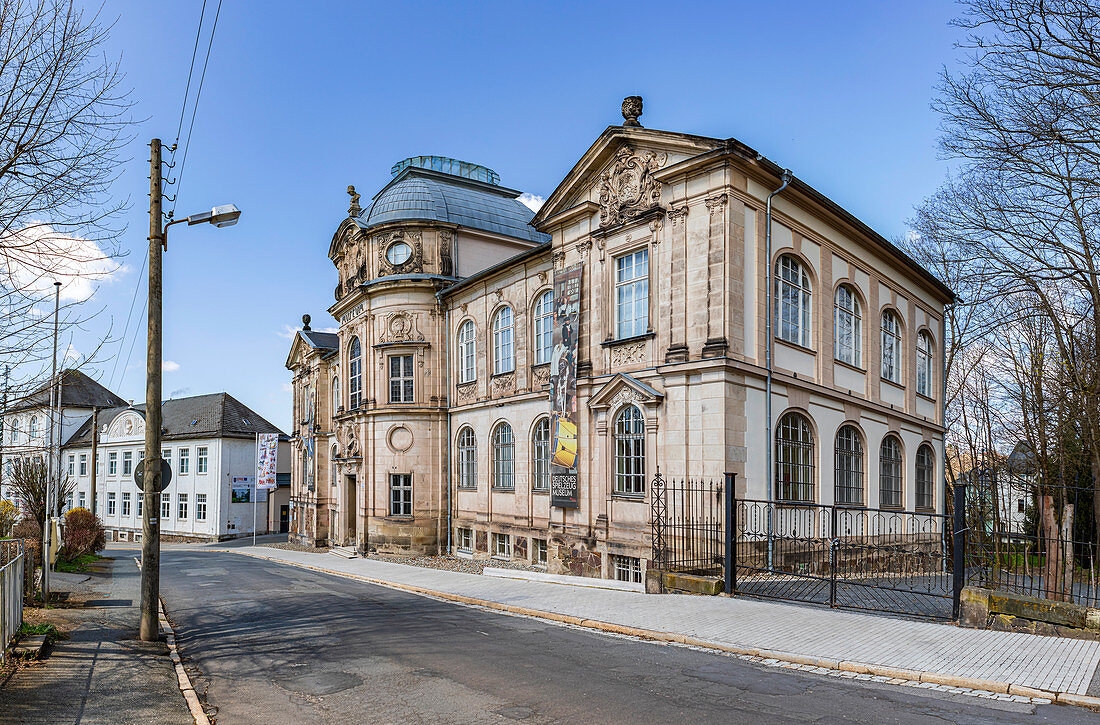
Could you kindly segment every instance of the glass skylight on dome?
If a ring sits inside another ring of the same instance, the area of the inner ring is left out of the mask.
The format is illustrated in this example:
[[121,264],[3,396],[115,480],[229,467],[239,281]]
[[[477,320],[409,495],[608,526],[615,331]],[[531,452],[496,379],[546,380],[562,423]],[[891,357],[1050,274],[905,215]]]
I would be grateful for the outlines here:
[[443,156],[417,156],[404,159],[396,164],[391,169],[391,175],[396,176],[408,167],[424,168],[452,175],[479,181],[499,186],[500,177],[495,171],[483,166]]

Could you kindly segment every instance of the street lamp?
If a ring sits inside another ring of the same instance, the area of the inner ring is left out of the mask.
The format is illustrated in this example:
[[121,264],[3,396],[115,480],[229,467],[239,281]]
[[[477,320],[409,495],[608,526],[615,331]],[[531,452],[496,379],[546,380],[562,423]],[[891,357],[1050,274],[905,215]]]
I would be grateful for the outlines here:
[[143,511],[140,638],[145,641],[159,640],[159,578],[160,560],[159,531],[160,507],[158,499],[162,488],[161,438],[162,434],[162,252],[167,250],[167,229],[174,224],[186,222],[190,225],[209,223],[217,227],[231,226],[237,222],[241,213],[235,205],[223,205],[162,225],[162,146],[159,138],[151,140],[150,219],[148,277],[149,291],[147,353],[147,381],[145,427],[144,476],[142,483]]

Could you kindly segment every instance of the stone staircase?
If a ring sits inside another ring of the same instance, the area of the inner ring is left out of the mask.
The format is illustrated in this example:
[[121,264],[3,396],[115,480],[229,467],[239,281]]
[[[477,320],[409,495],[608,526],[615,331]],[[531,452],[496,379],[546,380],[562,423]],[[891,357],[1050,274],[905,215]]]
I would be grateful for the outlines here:
[[359,554],[354,546],[334,546],[329,549],[329,553],[345,559],[350,559],[359,558]]

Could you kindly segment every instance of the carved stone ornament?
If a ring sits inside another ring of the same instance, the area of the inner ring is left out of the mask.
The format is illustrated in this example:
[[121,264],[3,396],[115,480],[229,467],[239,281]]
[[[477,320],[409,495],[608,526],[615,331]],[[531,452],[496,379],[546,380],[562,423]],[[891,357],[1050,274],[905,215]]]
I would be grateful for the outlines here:
[[550,387],[549,386],[550,378],[550,368],[546,365],[541,365],[532,369],[533,389],[538,390]]
[[618,151],[615,159],[601,177],[599,185],[599,201],[601,209],[600,226],[607,227],[621,224],[659,205],[661,192],[660,184],[652,174],[667,161],[667,154],[648,151],[640,154],[625,146]]
[[441,270],[441,274],[445,276],[453,276],[454,270],[452,256],[452,248],[453,234],[447,230],[441,230],[439,233],[440,244],[439,249]]
[[624,120],[623,126],[634,127],[642,127],[637,119],[643,112],[643,100],[641,96],[629,96],[624,99],[621,110]]
[[576,250],[580,256],[581,260],[583,261],[587,260],[588,254],[592,244],[591,240],[586,240],[581,242],[576,245]]
[[504,375],[499,375],[492,378],[492,386],[495,395],[506,395],[515,391],[515,372]]
[[457,395],[457,400],[459,404],[464,404],[474,402],[477,398],[477,385],[475,381],[456,385]]
[[646,353],[646,341],[642,341],[614,347],[611,350],[611,365],[612,369],[644,362]]
[[384,315],[381,334],[379,338],[379,343],[421,341],[425,339],[423,333],[419,331],[417,324],[417,315],[406,311],[397,311]]
[[350,197],[350,204],[348,212],[350,217],[358,217],[363,211],[359,202],[361,195],[357,193],[353,185],[349,185],[347,188],[347,192]]
[[727,196],[724,192],[704,200],[706,205],[711,214],[720,213],[726,204]]
[[564,251],[557,251],[552,254],[552,263],[554,267],[561,267],[564,265],[565,257],[566,256]]
[[624,385],[611,401],[611,407],[613,408],[626,403],[644,403],[647,399],[638,391],[628,386]]
[[[423,271],[423,255],[422,236],[420,232],[406,232],[402,230],[376,235],[374,241],[378,252],[379,268],[379,276],[417,272]],[[412,248],[412,253],[407,260],[398,265],[391,264],[387,258],[386,253],[390,246],[399,241],[408,244]]]
[[688,206],[686,205],[678,208],[670,207],[666,213],[671,221],[673,227],[675,227],[679,224],[684,222],[688,214]]

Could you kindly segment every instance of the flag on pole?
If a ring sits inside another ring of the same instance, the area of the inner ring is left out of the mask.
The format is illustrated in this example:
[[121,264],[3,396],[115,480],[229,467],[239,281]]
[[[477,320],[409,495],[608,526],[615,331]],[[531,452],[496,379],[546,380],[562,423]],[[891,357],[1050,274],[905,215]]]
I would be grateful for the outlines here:
[[277,432],[268,434],[258,434],[257,439],[258,452],[257,459],[257,474],[256,483],[257,489],[263,489],[272,490],[277,488],[276,473],[278,437]]

